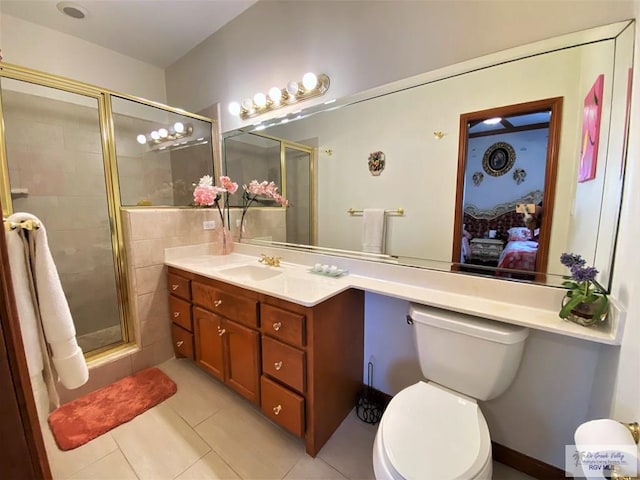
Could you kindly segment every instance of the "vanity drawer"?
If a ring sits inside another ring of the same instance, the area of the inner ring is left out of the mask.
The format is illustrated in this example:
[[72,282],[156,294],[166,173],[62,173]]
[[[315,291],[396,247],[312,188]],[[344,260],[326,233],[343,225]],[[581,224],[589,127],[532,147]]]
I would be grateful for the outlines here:
[[197,282],[192,282],[192,294],[193,302],[206,308],[211,311],[240,323],[254,328],[258,328],[258,301],[248,298],[244,298],[234,295],[228,293],[223,290]]
[[261,304],[261,332],[293,345],[302,347],[306,344],[305,333],[305,316],[265,304]]
[[297,349],[265,336],[262,336],[262,366],[263,372],[290,386],[294,389],[300,392],[304,392],[305,382],[305,352]]
[[304,398],[271,380],[264,376],[261,376],[261,408],[264,414],[283,427],[301,438],[304,433]]
[[174,350],[176,357],[181,358],[181,357],[188,358],[192,360],[194,359],[193,337],[192,333],[175,324],[171,324],[171,330]]
[[192,331],[191,306],[188,302],[169,294],[169,308],[171,321],[179,325],[188,331]]
[[172,294],[180,297],[186,300],[191,300],[190,280],[181,276],[169,273],[168,275],[168,279],[167,283],[169,291]]

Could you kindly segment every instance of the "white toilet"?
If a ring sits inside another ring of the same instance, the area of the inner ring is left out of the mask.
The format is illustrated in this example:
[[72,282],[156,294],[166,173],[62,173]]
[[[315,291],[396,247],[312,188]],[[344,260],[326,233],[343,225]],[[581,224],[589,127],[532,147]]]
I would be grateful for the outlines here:
[[492,479],[491,441],[487,424],[475,400],[490,400],[502,394],[512,382],[519,366],[528,329],[522,327],[415,304],[411,304],[409,315],[413,319],[418,352],[422,371],[429,382],[421,381],[403,390],[393,397],[381,419],[374,443],[373,462],[376,479],[442,480],[449,479]]

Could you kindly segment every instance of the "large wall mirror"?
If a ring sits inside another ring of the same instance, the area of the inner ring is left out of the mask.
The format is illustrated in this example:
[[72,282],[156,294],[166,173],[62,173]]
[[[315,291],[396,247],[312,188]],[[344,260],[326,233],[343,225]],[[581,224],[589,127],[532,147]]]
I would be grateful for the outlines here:
[[[469,205],[486,216],[489,211],[525,209],[519,216],[521,226],[540,236],[538,255],[531,268],[497,269],[495,265],[473,265],[472,273],[558,285],[566,272],[558,260],[563,251],[579,253],[600,270],[599,281],[607,288],[610,284],[623,181],[629,74],[633,60],[634,22],[629,21],[559,37],[426,74],[332,103],[223,134],[223,150],[240,135],[261,135],[314,148],[316,156],[310,181],[315,187],[315,206],[308,209],[309,221],[315,225],[315,241],[302,245],[282,234],[272,236],[263,231],[253,240],[298,248],[312,248],[405,265],[464,271],[461,254],[464,216],[472,213]],[[549,114],[553,109],[526,112],[506,111],[501,125],[512,125],[507,136],[482,133],[485,118],[471,114],[549,99],[561,99],[562,108],[555,117]],[[381,254],[363,253],[363,216],[357,214],[367,209],[386,210],[384,248]],[[599,123],[597,149],[590,151],[590,176],[582,179],[583,128],[593,107],[592,92],[602,78],[598,107]],[[505,249],[508,235],[497,228],[478,228],[469,234],[489,245],[497,238]],[[384,155],[384,170],[372,172],[368,160],[379,151]],[[463,141],[469,167],[460,174],[459,157]],[[226,171],[242,172],[235,164],[234,155],[225,156]],[[244,184],[260,174],[243,171],[245,177],[233,179]],[[518,130],[521,121],[548,126]],[[482,185],[493,195],[481,195]]]

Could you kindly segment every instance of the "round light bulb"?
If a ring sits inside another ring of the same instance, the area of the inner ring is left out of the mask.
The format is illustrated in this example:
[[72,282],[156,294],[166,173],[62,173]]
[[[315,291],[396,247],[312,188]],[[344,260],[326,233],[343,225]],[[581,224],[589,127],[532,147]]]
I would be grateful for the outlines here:
[[231,102],[228,107],[229,113],[232,115],[236,116],[240,114],[241,110],[241,105],[237,102]]
[[298,82],[294,81],[291,81],[287,83],[286,88],[287,93],[291,95],[295,95],[297,94],[299,89]]
[[263,93],[259,92],[254,95],[254,101],[255,105],[259,108],[266,106],[267,100],[266,96]]
[[183,133],[185,130],[184,124],[180,122],[176,122],[173,127],[176,133]]
[[305,90],[309,91],[313,89],[317,86],[318,82],[318,78],[317,77],[314,73],[310,72],[308,72],[303,76],[302,83],[305,89]]
[[268,95],[270,99],[270,100],[276,104],[278,104],[282,98],[282,94],[281,90],[277,87],[273,87],[269,90]]
[[159,132],[154,130],[155,131],[152,131],[150,135],[153,140],[157,140],[161,137],[160,136]]
[[253,110],[253,100],[250,98],[246,98],[242,100],[241,105],[244,110],[249,111]]
[[164,128],[162,128],[158,130],[158,135],[159,133],[160,138],[167,138],[168,136],[168,130]]
[[136,139],[138,143],[143,145],[146,144],[147,141],[145,135],[141,134],[139,134]]

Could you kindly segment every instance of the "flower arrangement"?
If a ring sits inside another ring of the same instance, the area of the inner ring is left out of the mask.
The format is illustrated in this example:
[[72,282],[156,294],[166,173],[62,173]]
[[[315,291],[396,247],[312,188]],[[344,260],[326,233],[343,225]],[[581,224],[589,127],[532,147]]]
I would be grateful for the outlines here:
[[265,181],[259,182],[257,180],[253,180],[248,184],[243,185],[243,204],[240,225],[240,231],[239,235],[241,239],[243,233],[245,216],[249,208],[253,203],[260,202],[260,197],[263,197],[272,199],[279,204],[285,207],[289,207],[290,205],[288,200],[278,193],[278,188],[273,181],[269,182]]
[[194,206],[207,207],[215,206],[218,210],[223,228],[225,227],[225,222],[224,215],[219,203],[223,194],[227,196],[224,207],[228,209],[228,195],[236,192],[238,188],[238,184],[234,182],[227,176],[221,176],[219,179],[221,186],[217,186],[213,184],[213,179],[210,175],[206,175],[200,178],[199,182],[195,187],[193,192]]
[[561,263],[570,269],[571,274],[562,284],[569,289],[565,296],[565,300],[559,314],[560,318],[568,318],[584,325],[603,322],[606,318],[608,299],[602,288],[595,280],[598,270],[591,266],[587,266],[585,260],[579,255],[571,253],[563,253],[560,258]]

